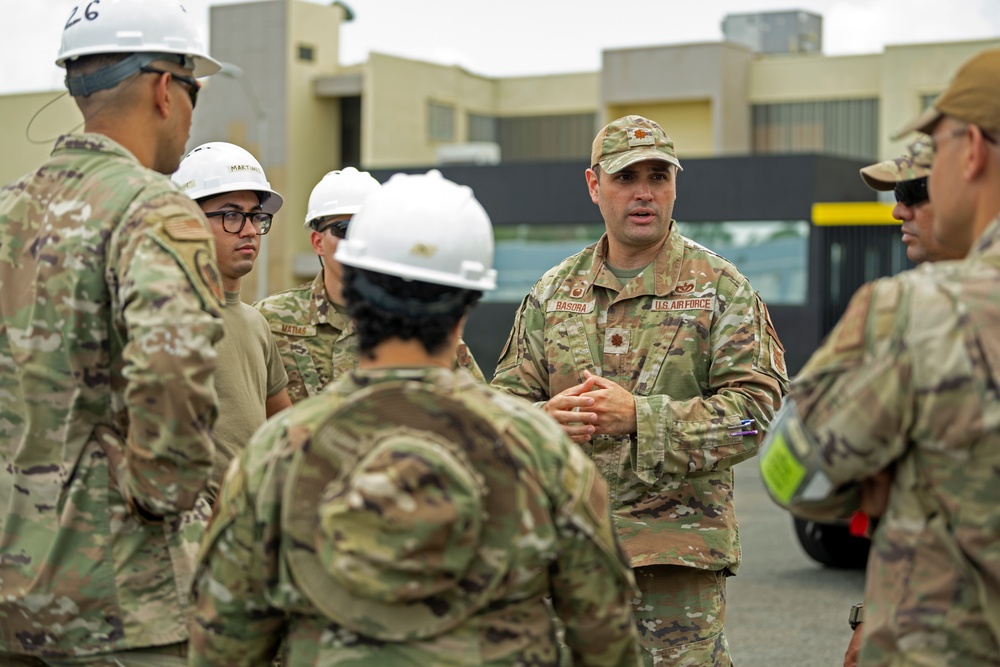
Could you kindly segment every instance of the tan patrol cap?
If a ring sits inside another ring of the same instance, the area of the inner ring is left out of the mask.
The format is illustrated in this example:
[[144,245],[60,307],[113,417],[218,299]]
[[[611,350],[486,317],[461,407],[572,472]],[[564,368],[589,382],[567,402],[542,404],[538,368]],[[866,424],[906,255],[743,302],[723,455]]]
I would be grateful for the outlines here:
[[911,121],[893,135],[892,139],[897,139],[914,131],[929,132],[942,116],[947,115],[989,131],[1000,131],[1000,49],[991,49],[979,53],[964,63],[958,71],[947,88],[924,113]]
[[865,167],[860,170],[861,177],[870,188],[879,191],[889,191],[894,189],[896,183],[913,180],[929,176],[934,154],[933,147],[929,138],[925,135],[921,134],[918,139],[909,145],[903,155],[894,159],[881,162]]
[[602,129],[595,138],[592,148],[591,166],[599,164],[604,173],[615,173],[632,164],[646,160],[661,160],[674,165],[681,169],[672,141],[658,123],[637,115],[628,115],[615,120]]

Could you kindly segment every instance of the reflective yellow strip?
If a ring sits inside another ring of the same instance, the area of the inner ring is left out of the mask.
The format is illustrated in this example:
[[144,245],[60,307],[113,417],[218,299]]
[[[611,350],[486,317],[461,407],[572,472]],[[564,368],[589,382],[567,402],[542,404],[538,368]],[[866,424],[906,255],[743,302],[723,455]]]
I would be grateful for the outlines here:
[[814,225],[819,226],[883,225],[899,225],[901,222],[892,217],[893,204],[878,202],[851,202],[849,203],[814,203],[812,207],[812,221]]
[[806,469],[796,458],[789,449],[783,433],[779,431],[772,434],[772,438],[760,461],[760,468],[763,481],[775,499],[785,506],[789,504],[806,475]]

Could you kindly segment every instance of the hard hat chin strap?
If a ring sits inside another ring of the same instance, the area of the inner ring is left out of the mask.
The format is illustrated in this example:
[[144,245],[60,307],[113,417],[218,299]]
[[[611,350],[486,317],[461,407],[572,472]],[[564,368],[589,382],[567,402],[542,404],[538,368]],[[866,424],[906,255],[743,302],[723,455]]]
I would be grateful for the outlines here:
[[174,62],[188,69],[193,69],[194,64],[191,56],[180,54],[172,54],[152,52],[134,53],[114,64],[91,73],[71,77],[67,75],[65,79],[65,84],[71,96],[76,97],[85,97],[99,91],[112,88],[154,61],[163,60]]

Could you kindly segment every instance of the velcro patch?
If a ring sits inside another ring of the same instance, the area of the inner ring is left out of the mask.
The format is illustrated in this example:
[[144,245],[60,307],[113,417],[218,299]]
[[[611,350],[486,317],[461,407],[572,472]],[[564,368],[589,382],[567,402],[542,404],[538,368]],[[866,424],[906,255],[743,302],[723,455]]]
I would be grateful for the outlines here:
[[164,229],[171,238],[175,240],[205,240],[214,238],[212,233],[199,219],[192,217],[175,217],[163,222]]
[[314,325],[305,326],[301,325],[272,323],[270,329],[274,332],[286,335],[297,336],[316,336],[316,326]]
[[557,299],[548,301],[546,307],[546,312],[562,312],[585,313],[589,313],[593,311],[595,307],[596,301],[592,300],[587,302],[560,300]]
[[606,330],[604,352],[606,354],[627,354],[630,346],[630,330],[622,328],[613,327]]
[[654,299],[652,303],[652,310],[657,311],[707,310],[712,310],[714,303],[714,297],[703,297],[701,298],[658,299]]
[[643,146],[647,145],[652,147],[655,143],[653,132],[647,129],[634,127],[626,128],[629,147]]
[[782,433],[777,432],[772,435],[772,440],[760,460],[760,468],[763,481],[774,497],[783,504],[787,506],[792,500],[799,488],[806,475],[806,468],[802,465],[791,451]]

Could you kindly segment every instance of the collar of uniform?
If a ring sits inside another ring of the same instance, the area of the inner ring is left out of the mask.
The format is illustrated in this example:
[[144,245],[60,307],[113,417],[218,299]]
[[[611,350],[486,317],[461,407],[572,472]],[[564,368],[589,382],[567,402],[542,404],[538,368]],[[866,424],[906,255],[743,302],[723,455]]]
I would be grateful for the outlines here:
[[[642,273],[630,282],[618,297],[629,298],[642,295],[654,295],[658,297],[664,297],[672,293],[679,278],[683,257],[683,241],[675,223],[672,219],[667,238],[651,267],[647,266]],[[590,274],[587,278],[588,284],[595,284],[613,289],[619,282],[606,266],[608,246],[607,232],[596,245],[595,257]],[[653,287],[651,291],[649,286],[651,279]],[[606,272],[605,277],[601,277],[602,272]],[[654,271],[651,278],[649,270]]]
[[968,254],[968,258],[981,254],[1000,255],[1000,215],[998,215],[986,228],[977,240],[973,244],[972,248]]
[[418,383],[427,383],[435,385],[440,391],[462,393],[468,389],[465,385],[466,374],[460,374],[451,369],[447,369],[439,366],[415,366],[413,367],[383,367],[362,369],[358,368],[340,377],[345,378],[336,382],[338,388],[330,390],[346,396],[377,383],[391,381],[412,381]]
[[138,163],[137,158],[127,149],[119,143],[104,135],[96,133],[80,133],[76,134],[66,134],[59,137],[54,146],[52,154],[75,151],[102,152],[119,156]]
[[345,308],[336,304],[329,299],[326,292],[324,278],[324,272],[322,268],[315,277],[311,287],[311,297],[310,324],[314,325],[323,324],[329,324],[341,332],[353,326]]

